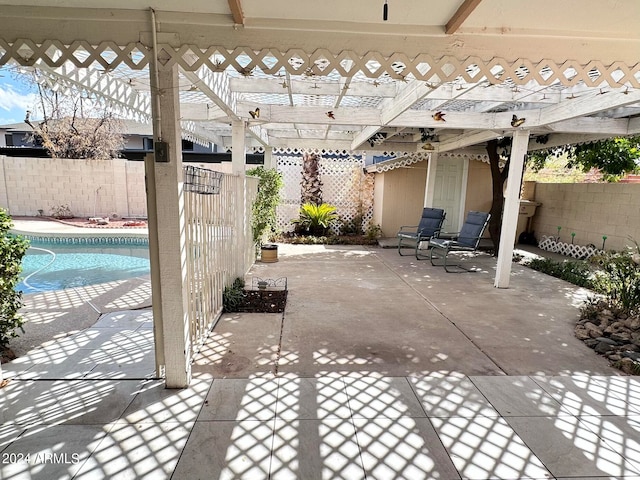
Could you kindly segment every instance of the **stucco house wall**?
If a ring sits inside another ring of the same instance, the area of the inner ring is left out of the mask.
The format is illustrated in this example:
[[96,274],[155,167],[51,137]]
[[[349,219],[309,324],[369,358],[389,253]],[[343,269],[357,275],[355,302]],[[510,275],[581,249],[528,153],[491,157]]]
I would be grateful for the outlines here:
[[481,161],[469,160],[467,188],[466,191],[465,214],[470,211],[474,211],[489,212],[492,202],[492,189],[491,174],[489,164]]
[[[400,225],[416,225],[420,217],[424,203],[424,197],[426,181],[426,172],[428,161],[426,160],[405,168],[398,168],[384,172],[376,173],[374,195],[374,223],[381,225],[383,237],[395,237]],[[465,199],[465,213],[471,210],[482,211],[489,211],[492,202],[491,187],[491,176],[488,163],[469,159],[468,176]]]
[[383,237],[394,237],[402,225],[416,225],[420,217],[424,203],[424,197],[426,181],[426,170],[428,162],[425,160],[405,168],[399,168],[376,174],[374,190],[374,210],[373,223],[380,225]]

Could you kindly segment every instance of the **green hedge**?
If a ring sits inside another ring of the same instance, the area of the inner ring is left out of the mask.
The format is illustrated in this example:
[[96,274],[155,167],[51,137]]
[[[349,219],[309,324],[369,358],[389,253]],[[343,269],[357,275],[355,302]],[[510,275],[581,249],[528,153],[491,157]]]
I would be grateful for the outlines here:
[[5,210],[0,208],[0,328],[0,349],[7,349],[10,339],[18,336],[17,330],[23,331],[23,319],[18,312],[22,306],[22,292],[16,290],[22,268],[22,260],[29,245],[28,241],[22,237],[13,235],[9,232],[13,224],[11,218]]

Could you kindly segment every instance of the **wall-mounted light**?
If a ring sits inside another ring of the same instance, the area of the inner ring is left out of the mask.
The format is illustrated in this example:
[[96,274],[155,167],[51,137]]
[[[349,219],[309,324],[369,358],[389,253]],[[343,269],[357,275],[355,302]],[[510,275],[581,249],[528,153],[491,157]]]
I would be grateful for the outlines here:
[[387,0],[385,0],[383,7],[383,21],[387,21],[388,19],[388,7]]

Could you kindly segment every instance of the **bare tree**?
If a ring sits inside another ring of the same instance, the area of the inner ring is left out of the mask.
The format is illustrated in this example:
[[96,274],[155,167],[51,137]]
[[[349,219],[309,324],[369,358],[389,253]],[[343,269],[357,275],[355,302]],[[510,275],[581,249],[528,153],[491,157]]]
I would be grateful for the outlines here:
[[123,122],[117,118],[103,105],[77,91],[68,91],[63,94],[38,84],[38,92],[39,108],[42,112],[43,120],[39,121],[32,120],[30,111],[26,112],[25,122],[33,129],[28,140],[41,144],[53,158],[107,159],[112,158],[117,158],[124,145],[123,128]]

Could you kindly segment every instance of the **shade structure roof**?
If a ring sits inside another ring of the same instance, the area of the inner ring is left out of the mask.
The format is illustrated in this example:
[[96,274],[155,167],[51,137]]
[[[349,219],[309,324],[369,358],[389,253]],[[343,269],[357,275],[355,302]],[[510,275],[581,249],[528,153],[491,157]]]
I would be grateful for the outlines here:
[[[162,67],[180,66],[180,114],[184,137],[231,148],[231,122],[241,120],[248,122],[249,145],[257,149],[269,146],[285,149],[362,150],[392,154],[481,148],[487,140],[511,135],[517,128],[531,130],[530,149],[640,133],[640,35],[636,20],[640,19],[640,2],[634,0],[365,0],[287,1],[239,0],[157,1],[119,0],[86,2],[78,0],[19,0],[0,6],[0,62],[27,72],[37,70],[38,80],[60,90],[79,88],[119,110],[123,116],[148,121],[151,113],[149,64],[155,39]],[[386,2],[387,20],[382,16]]]

